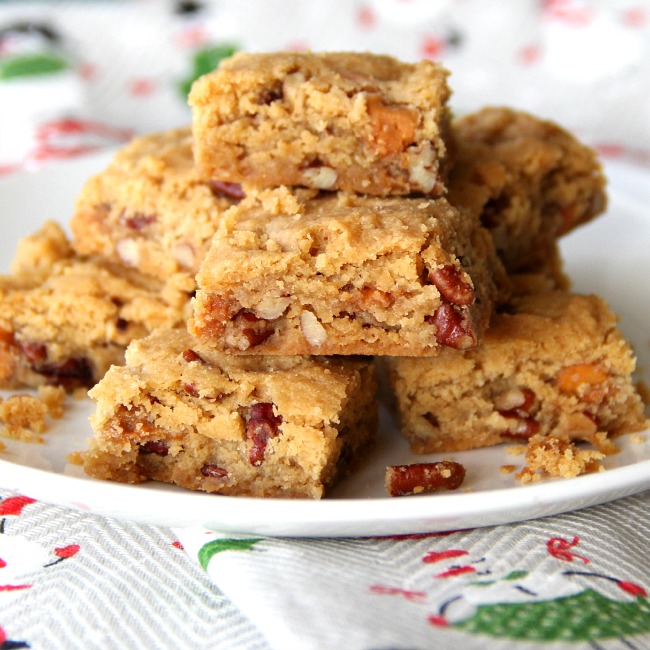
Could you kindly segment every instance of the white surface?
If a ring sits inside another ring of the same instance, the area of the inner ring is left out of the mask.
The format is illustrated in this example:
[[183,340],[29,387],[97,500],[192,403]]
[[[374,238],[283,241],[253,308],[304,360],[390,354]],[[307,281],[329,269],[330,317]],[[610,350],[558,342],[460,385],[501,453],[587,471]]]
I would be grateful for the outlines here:
[[[66,462],[68,452],[82,449],[91,431],[86,419],[92,408],[91,402],[70,400],[65,419],[54,424],[43,446],[7,441],[7,449],[0,458],[0,486],[49,502],[105,515],[159,525],[203,525],[221,531],[269,535],[310,536],[354,536],[402,534],[451,530],[514,522],[577,509],[617,499],[650,488],[650,431],[643,432],[644,442],[634,442],[630,435],[619,439],[621,452],[606,459],[607,472],[568,480],[547,480],[531,485],[520,485],[513,476],[499,473],[500,464],[522,465],[523,459],[506,454],[505,446],[445,455],[464,464],[468,472],[464,486],[458,492],[390,499],[384,496],[383,478],[385,465],[438,459],[442,457],[412,456],[389,416],[383,414],[379,443],[361,469],[321,501],[236,498],[189,492],[175,487],[153,483],[131,486],[94,480],[84,476],[81,469]],[[621,317],[621,328],[633,343],[639,358],[640,376],[649,379],[650,347],[647,320],[650,313],[650,291],[646,282],[650,268],[650,217],[645,212],[650,202],[650,176],[647,171],[620,164],[610,164],[606,170],[610,179],[610,208],[607,214],[567,237],[562,243],[567,267],[577,291],[599,293]],[[5,236],[0,243],[1,268],[6,271],[18,237],[36,230],[47,217],[66,222],[71,214],[74,198],[87,176],[106,165],[109,156],[105,153],[0,181],[0,202]]]

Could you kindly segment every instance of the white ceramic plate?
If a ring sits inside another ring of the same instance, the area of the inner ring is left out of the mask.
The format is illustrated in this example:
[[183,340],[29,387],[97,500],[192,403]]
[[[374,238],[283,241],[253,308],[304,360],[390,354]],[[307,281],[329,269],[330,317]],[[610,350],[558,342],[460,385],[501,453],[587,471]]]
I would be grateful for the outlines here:
[[[383,477],[386,464],[422,462],[429,458],[412,455],[387,414],[383,414],[378,446],[358,473],[343,482],[323,501],[238,498],[195,493],[156,483],[131,486],[85,478],[81,469],[66,462],[68,452],[82,449],[91,433],[87,418],[92,408],[91,402],[70,400],[67,415],[48,433],[45,445],[8,441],[7,450],[0,457],[0,486],[49,502],[103,515],[160,525],[203,525],[220,531],[270,535],[307,536],[368,536],[434,532],[508,523],[560,513],[614,500],[650,488],[650,431],[643,432],[643,443],[631,435],[620,438],[621,452],[606,459],[607,472],[565,480],[547,480],[531,485],[520,485],[513,476],[499,473],[502,464],[522,465],[523,458],[508,455],[504,446],[448,455],[467,466],[466,482],[458,492],[390,499],[384,496]],[[610,164],[606,170],[610,179],[610,208],[607,214],[567,237],[562,243],[567,267],[577,291],[600,293],[621,317],[621,328],[635,346],[639,358],[640,376],[650,377],[650,335],[647,323],[650,313],[650,291],[647,284],[650,271],[650,173],[623,164]],[[36,230],[47,217],[67,223],[76,194],[87,176],[105,166],[109,155],[101,154],[0,181],[3,238],[0,244],[0,266],[6,271],[18,237]]]

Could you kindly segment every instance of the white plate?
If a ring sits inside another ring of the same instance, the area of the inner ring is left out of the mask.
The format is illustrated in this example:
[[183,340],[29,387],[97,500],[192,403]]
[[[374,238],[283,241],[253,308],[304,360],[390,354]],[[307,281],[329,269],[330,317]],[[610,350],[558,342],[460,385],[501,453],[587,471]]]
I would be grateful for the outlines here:
[[[447,455],[467,466],[466,484],[457,492],[393,499],[385,497],[383,477],[386,464],[421,462],[428,458],[411,454],[388,415],[383,414],[378,446],[358,473],[347,479],[323,501],[238,498],[196,493],[156,483],[131,486],[85,478],[81,469],[66,462],[67,452],[82,449],[91,432],[86,419],[92,408],[91,402],[70,400],[67,415],[48,434],[44,446],[10,441],[0,459],[0,485],[40,500],[105,515],[159,525],[203,525],[216,530],[264,535],[313,536],[372,536],[444,531],[514,522],[574,510],[624,497],[650,488],[650,430],[643,433],[644,443],[629,435],[619,439],[621,452],[606,459],[607,472],[565,480],[547,480],[531,485],[520,485],[513,476],[500,473],[501,464],[522,464],[522,458],[508,455],[504,446]],[[650,270],[650,219],[646,206],[650,205],[650,173],[622,164],[609,164],[607,170],[610,181],[610,208],[607,215],[569,235],[562,243],[567,267],[577,291],[600,293],[620,316],[623,333],[635,344],[641,372],[647,379],[650,366],[650,349],[647,322],[650,311],[650,291],[647,283]],[[101,154],[0,181],[0,198],[5,236],[1,244],[2,266],[7,270],[17,237],[35,231],[46,217],[68,222],[74,198],[87,176],[105,165],[109,155]]]

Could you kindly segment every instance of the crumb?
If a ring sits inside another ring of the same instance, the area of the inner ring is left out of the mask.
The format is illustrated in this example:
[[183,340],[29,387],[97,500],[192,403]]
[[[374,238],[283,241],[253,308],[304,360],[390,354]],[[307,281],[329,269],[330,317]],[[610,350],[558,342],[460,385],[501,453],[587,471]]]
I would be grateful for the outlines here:
[[69,453],[66,457],[68,462],[74,465],[79,466],[83,465],[84,459],[84,453],[80,451],[74,451]]
[[510,455],[516,456],[524,454],[528,448],[524,445],[510,445],[505,448],[506,453]]
[[1,440],[0,442],[0,452],[1,452],[6,450],[6,446]]
[[540,474],[531,469],[527,467],[524,467],[521,472],[515,475],[518,480],[523,483],[529,483],[540,482],[541,478]]
[[46,421],[47,407],[38,397],[23,394],[12,396],[0,405],[0,419],[5,425],[6,437],[28,441],[24,438],[31,438],[30,434],[41,433],[47,429]]
[[514,472],[516,468],[515,465],[507,464],[508,465],[504,465],[500,466],[500,472],[503,474],[510,474]]
[[630,439],[633,444],[641,444],[645,442],[646,440],[645,436],[641,434],[634,434],[636,435],[632,435]]
[[608,432],[602,431],[596,433],[590,438],[586,440],[594,445],[599,452],[605,455],[610,455],[618,453],[620,449],[608,436]]
[[538,434],[530,438],[526,458],[527,465],[522,472],[522,474],[527,470],[534,472],[538,470],[551,476],[566,478],[574,477],[582,474],[602,471],[603,467],[600,461],[604,458],[605,454],[597,450],[587,450],[578,448],[572,441],[555,437]]
[[63,417],[64,413],[65,395],[65,391],[62,387],[48,386],[41,386],[38,390],[38,395],[45,405],[49,414],[52,418],[59,419]]

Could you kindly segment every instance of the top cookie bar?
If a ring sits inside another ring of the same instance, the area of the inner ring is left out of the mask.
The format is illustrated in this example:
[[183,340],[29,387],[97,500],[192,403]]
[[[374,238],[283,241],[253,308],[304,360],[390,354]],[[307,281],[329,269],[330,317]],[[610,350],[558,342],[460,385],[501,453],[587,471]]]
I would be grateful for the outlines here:
[[196,162],[206,173],[221,181],[247,183],[260,187],[288,185],[380,195],[422,193],[436,195],[444,193],[444,168],[448,157],[447,134],[449,118],[446,103],[450,93],[445,68],[428,61],[411,64],[399,62],[391,57],[364,53],[299,53],[282,52],[263,54],[240,53],[222,63],[219,68],[196,81],[188,98],[192,107]]

